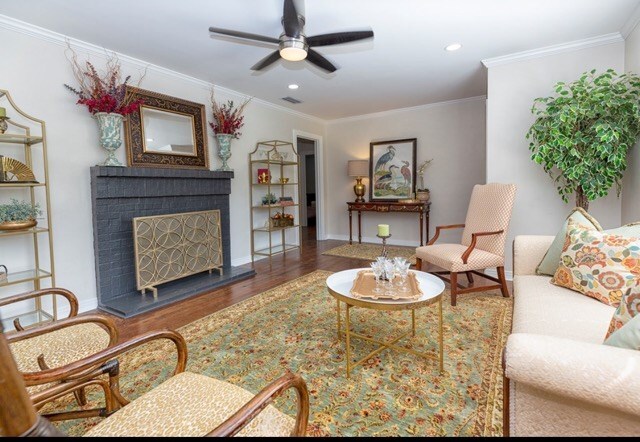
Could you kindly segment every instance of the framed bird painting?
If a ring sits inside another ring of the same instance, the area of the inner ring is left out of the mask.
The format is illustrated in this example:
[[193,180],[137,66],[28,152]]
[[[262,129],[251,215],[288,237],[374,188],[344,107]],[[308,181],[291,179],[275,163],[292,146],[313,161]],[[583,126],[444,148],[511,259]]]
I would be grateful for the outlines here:
[[413,198],[416,185],[416,160],[417,138],[385,141],[370,142],[370,201],[394,201]]

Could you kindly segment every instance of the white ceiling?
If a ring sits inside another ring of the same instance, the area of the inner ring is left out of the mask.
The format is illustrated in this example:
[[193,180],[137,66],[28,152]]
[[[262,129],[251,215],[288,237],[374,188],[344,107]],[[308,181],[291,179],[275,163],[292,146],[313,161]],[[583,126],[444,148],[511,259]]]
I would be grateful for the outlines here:
[[[486,94],[486,74],[480,60],[621,31],[637,14],[638,0],[305,0],[306,35],[369,28],[375,32],[374,40],[316,49],[341,69],[332,74],[324,73],[307,62],[280,61],[257,74],[249,68],[273,50],[271,46],[209,35],[208,27],[213,26],[276,37],[281,33],[282,0],[0,0],[0,13],[97,45],[323,119],[331,119],[477,96]],[[463,43],[463,49],[448,53],[442,48],[453,42]],[[302,104],[292,105],[280,99],[288,95],[303,100]],[[291,82],[301,87],[295,92],[286,88]]]

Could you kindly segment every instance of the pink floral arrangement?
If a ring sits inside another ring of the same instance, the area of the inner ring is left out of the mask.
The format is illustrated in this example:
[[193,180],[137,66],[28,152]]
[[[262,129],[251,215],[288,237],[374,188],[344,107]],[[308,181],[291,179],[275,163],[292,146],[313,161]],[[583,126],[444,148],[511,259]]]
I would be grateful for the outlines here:
[[239,106],[234,108],[234,102],[230,100],[220,106],[216,101],[212,90],[211,97],[211,101],[213,121],[209,123],[215,134],[228,134],[237,139],[241,136],[240,130],[244,124],[244,117],[242,114],[246,106],[251,99],[252,98],[247,99]]
[[139,100],[132,101],[127,97],[126,90],[131,76],[127,76],[122,82],[121,77],[121,67],[115,53],[108,57],[106,71],[101,75],[92,63],[86,60],[83,65],[78,62],[76,53],[69,47],[68,48],[72,55],[70,59],[74,71],[74,75],[80,86],[75,88],[67,84],[63,85],[79,97],[77,103],[86,106],[91,114],[103,112],[110,113],[115,113],[125,116],[138,110],[143,101]]

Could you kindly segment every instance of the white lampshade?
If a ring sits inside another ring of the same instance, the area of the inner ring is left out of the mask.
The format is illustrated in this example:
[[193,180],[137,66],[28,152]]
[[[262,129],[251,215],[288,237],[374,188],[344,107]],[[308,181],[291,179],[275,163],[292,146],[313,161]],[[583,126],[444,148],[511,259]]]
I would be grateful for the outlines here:
[[364,177],[368,176],[369,168],[369,160],[348,160],[348,176],[353,177]]

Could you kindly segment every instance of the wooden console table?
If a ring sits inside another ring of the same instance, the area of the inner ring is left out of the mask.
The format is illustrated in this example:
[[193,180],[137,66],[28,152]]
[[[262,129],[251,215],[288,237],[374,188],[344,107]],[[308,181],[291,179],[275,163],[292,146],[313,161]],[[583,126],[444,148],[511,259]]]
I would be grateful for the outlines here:
[[[400,202],[367,202],[363,203],[353,202],[347,202],[349,215],[349,244],[352,244],[352,215],[355,210],[358,214],[358,243],[361,243],[362,236],[361,233],[361,212],[368,212],[395,213],[402,213],[406,212],[419,214],[419,224],[420,246],[427,242],[429,237],[429,226],[430,202],[398,203]],[[423,243],[423,236],[426,227],[426,236]]]

